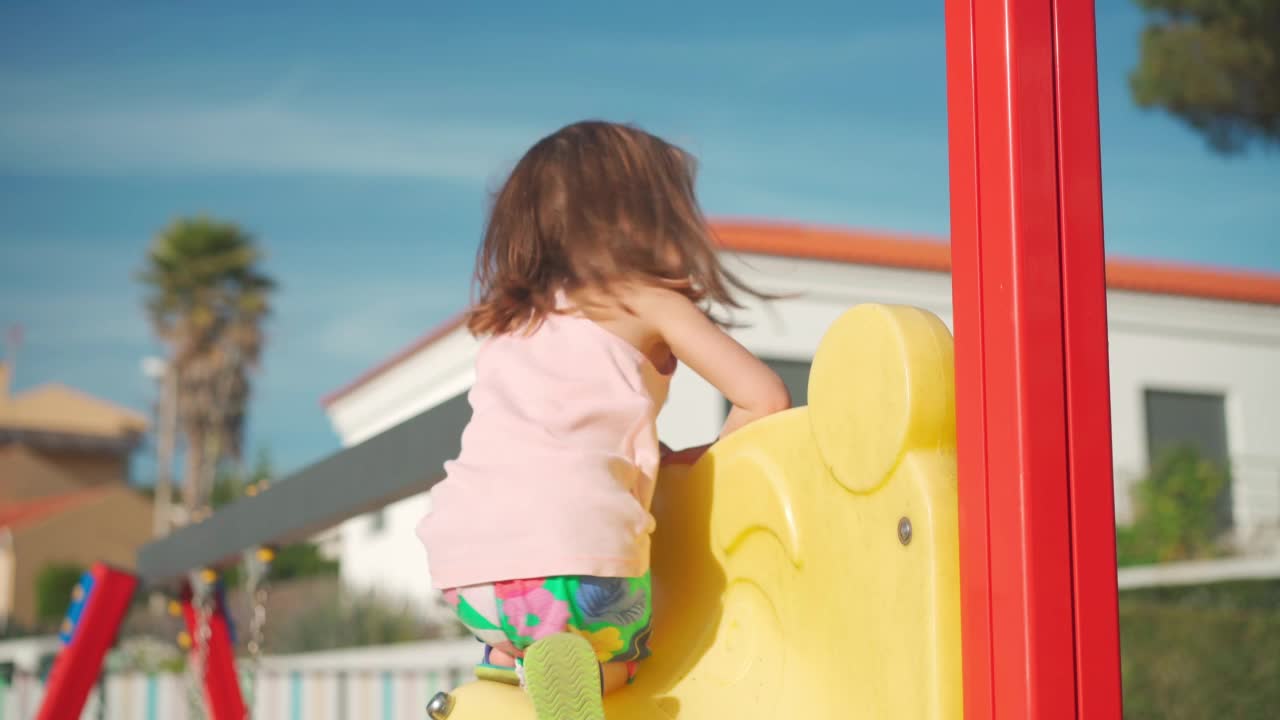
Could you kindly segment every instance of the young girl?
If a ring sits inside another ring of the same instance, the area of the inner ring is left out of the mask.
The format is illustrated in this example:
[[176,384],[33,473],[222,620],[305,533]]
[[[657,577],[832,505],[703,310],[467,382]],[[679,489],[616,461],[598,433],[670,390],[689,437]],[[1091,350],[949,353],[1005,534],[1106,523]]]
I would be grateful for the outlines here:
[[[629,682],[649,652],[650,616],[649,544],[655,521],[649,512],[658,466],[668,450],[658,442],[655,421],[678,363],[683,363],[718,388],[732,404],[722,435],[790,405],[781,378],[728,335],[705,306],[738,307],[729,288],[754,294],[721,266],[694,193],[694,162],[683,150],[641,130],[600,121],[573,124],[540,141],[521,159],[496,197],[476,268],[479,300],[469,316],[469,329],[483,340],[469,397],[474,414],[463,434],[461,456],[445,465],[446,477],[433,491],[433,509],[418,527],[435,583],[469,629],[487,646],[483,668],[515,667],[540,719],[603,719],[601,694]],[[668,461],[692,462],[702,447],[667,456]]]

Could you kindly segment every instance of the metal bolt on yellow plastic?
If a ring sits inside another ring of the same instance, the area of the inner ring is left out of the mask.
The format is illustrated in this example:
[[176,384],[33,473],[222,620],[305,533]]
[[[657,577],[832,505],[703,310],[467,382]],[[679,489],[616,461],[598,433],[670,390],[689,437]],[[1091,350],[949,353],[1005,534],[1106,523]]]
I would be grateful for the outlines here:
[[911,542],[913,530],[911,522],[908,517],[902,517],[899,521],[897,531],[899,540],[902,545],[907,545]]
[[427,711],[428,717],[432,720],[446,720],[452,712],[455,702],[453,697],[446,692],[438,692],[427,705]]

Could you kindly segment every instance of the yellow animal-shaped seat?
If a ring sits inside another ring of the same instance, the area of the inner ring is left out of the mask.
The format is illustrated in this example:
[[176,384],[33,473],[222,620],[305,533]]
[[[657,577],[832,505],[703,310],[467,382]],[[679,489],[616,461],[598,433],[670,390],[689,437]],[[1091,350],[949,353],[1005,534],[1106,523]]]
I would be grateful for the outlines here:
[[[654,610],[653,657],[643,663],[635,685],[605,699],[609,720],[717,720],[861,718],[956,720],[962,716],[953,351],[951,335],[937,317],[916,308],[865,304],[849,311],[830,328],[816,353],[809,382],[810,404],[757,422],[718,443],[693,468],[664,468],[653,507],[657,525],[653,546]],[[520,689],[491,682],[475,682],[456,690],[450,720],[533,720],[532,708]]]

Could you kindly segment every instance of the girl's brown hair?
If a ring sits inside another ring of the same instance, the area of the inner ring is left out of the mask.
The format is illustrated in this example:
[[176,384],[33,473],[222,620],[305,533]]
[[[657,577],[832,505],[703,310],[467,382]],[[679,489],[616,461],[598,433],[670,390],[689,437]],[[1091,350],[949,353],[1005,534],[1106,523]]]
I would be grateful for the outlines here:
[[738,309],[730,287],[763,298],[722,267],[709,229],[694,194],[696,161],[682,149],[635,127],[599,121],[572,124],[539,141],[521,159],[494,198],[475,272],[477,299],[468,319],[468,328],[476,335],[504,334],[535,325],[555,310],[557,290],[609,289],[613,283],[624,281],[647,282],[673,288],[705,307],[712,304]]

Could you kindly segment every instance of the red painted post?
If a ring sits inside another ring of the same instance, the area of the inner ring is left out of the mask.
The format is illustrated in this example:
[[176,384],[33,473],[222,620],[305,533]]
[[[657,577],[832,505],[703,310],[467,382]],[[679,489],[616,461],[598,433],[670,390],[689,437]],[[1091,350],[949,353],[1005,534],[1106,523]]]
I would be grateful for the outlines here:
[[952,242],[959,426],[961,569],[966,718],[1120,718],[1109,410],[1095,59],[1092,8],[1062,0],[946,0],[952,209]]
[[977,252],[979,227],[976,87],[972,0],[946,0],[946,24],[951,221],[950,225],[955,343],[958,463],[960,472],[959,518],[962,626],[962,655],[965,717],[978,720],[995,718],[991,619],[992,608],[989,553],[984,399],[986,391],[982,335],[983,309],[981,255]]
[[[211,610],[207,618],[208,637],[206,642],[201,633],[200,622],[190,592],[183,596],[182,610],[189,637],[191,638],[190,661],[203,666],[203,682],[209,720],[244,720],[246,713],[235,665],[234,649],[232,645],[230,627],[223,603],[218,593],[214,593]],[[203,642],[205,649],[202,659],[200,653]]]
[[1069,469],[1075,615],[1077,699],[1080,718],[1120,719],[1122,707],[1116,564],[1113,468],[1111,432],[1104,237],[1103,228],[1094,3],[1057,0],[1054,9],[1059,189]]
[[80,717],[89,694],[99,677],[106,653],[114,643],[120,626],[128,610],[137,582],[133,575],[102,564],[95,564],[77,586],[79,597],[74,598],[63,633],[66,644],[59,653],[50,671],[42,703],[35,720],[67,720]]

